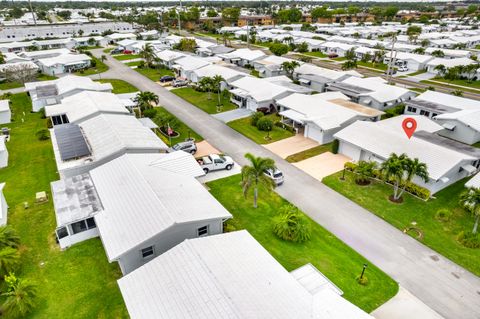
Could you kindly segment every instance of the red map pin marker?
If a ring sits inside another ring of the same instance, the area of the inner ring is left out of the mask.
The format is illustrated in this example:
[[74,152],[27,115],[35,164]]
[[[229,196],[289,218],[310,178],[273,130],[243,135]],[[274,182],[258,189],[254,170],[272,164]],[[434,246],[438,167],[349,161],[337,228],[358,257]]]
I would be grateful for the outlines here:
[[403,121],[402,125],[403,129],[408,137],[410,139],[414,133],[417,127],[417,123],[415,119],[411,118],[405,118]]

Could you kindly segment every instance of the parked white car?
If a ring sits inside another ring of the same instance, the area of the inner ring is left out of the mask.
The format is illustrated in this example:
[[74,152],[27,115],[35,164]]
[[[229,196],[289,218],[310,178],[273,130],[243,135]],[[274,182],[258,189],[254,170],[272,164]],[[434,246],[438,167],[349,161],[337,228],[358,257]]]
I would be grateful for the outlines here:
[[278,186],[284,183],[284,176],[282,172],[279,170],[275,168],[274,170],[268,170],[263,173],[275,182],[274,183]]
[[399,72],[405,72],[409,70],[407,66],[399,66],[398,69]]
[[197,161],[202,168],[206,174],[211,171],[221,170],[223,169],[230,170],[234,167],[234,162],[232,158],[228,156],[226,156],[215,154],[210,154],[210,155],[197,159]]

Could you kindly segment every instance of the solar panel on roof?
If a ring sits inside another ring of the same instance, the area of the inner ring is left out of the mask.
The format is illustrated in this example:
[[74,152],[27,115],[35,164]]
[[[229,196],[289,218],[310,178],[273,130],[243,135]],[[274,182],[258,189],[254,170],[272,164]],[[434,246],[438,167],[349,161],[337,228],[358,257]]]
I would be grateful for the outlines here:
[[64,161],[90,155],[91,154],[86,141],[83,135],[79,126],[74,124],[69,123],[64,125],[55,126],[54,131],[61,158]]

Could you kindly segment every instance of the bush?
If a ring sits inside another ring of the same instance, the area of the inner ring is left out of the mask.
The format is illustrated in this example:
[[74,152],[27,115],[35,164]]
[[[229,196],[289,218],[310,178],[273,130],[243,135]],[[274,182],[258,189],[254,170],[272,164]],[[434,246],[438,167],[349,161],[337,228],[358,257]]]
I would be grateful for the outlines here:
[[457,241],[458,241],[464,246],[468,248],[480,248],[480,233],[475,234],[471,232],[470,231],[465,233],[466,232],[462,231],[457,235]]
[[311,235],[311,227],[310,222],[306,216],[298,210],[299,209],[292,205],[286,205],[280,208],[280,214],[275,217],[273,221],[274,223],[273,231],[275,235],[284,240],[290,241],[298,243],[304,242],[310,239]]
[[257,123],[260,118],[264,117],[264,114],[261,112],[256,112],[252,115],[251,120],[251,125],[253,126],[257,126]]
[[268,132],[272,131],[273,127],[273,122],[270,118],[266,117],[261,117],[257,122],[256,128],[257,127],[260,131],[264,131]]
[[226,221],[224,224],[224,231],[225,233],[232,232],[237,230],[237,228],[233,223],[230,218],[230,220]]
[[44,119],[46,118],[46,114],[45,109],[43,106],[39,111],[40,115],[41,113],[41,118]]
[[422,199],[426,200],[430,198],[431,194],[431,192],[427,189],[423,187],[417,185],[413,183],[409,182],[406,187],[405,190],[410,193]]
[[359,275],[356,279],[359,284],[364,286],[368,285],[368,278],[364,275],[361,279]]
[[38,131],[37,130],[36,135],[39,141],[48,140],[49,138],[49,131],[46,129],[42,129]]
[[442,222],[446,222],[446,221],[450,220],[450,219],[452,215],[451,211],[447,209],[443,208],[444,209],[439,209],[436,213],[435,218],[440,221]]
[[90,65],[92,67],[96,67],[97,63],[95,59],[92,59]]
[[141,60],[141,62],[140,60],[137,66],[137,68],[145,68],[145,61]]
[[285,124],[279,121],[278,121],[274,123],[274,125],[281,128],[293,133],[296,133],[295,128],[291,126]]
[[49,129],[53,127],[53,125],[50,119],[46,119],[46,127]]
[[154,119],[157,113],[157,109],[153,108],[148,108],[150,109],[146,109],[143,113],[144,116],[152,119],[153,117]]
[[283,55],[289,52],[290,47],[288,45],[281,43],[272,43],[269,47],[269,49],[274,55],[279,56]]
[[333,140],[331,148],[332,149],[332,153],[334,154],[338,154],[339,145],[339,141],[336,139],[334,140]]
[[344,168],[349,171],[353,171],[352,172],[356,169],[357,165],[355,163],[351,162],[347,162],[344,164]]
[[406,105],[402,103],[392,108],[385,110],[385,114],[384,116],[385,118],[389,118],[400,115],[404,113],[405,106]]

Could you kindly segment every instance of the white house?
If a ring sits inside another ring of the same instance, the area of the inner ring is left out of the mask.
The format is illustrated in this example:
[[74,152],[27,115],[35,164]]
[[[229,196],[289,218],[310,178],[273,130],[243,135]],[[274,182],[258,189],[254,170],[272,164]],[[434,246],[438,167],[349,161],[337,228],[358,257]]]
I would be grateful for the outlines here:
[[0,100],[0,124],[6,124],[11,122],[11,111],[9,105],[9,100]]
[[214,64],[210,64],[203,67],[193,70],[190,75],[190,80],[195,83],[198,83],[202,78],[207,77],[213,77],[217,75],[221,76],[225,81],[227,85],[245,76],[250,76],[247,74],[234,69],[219,65]]
[[[271,55],[262,59],[254,61],[253,64],[254,69],[258,71],[260,77],[270,77],[282,75],[286,75],[286,72],[282,69],[282,64],[286,62],[290,62],[295,61],[291,59],[273,55]],[[302,62],[298,62],[299,64],[303,64]]]
[[25,83],[25,89],[28,93],[32,101],[32,111],[37,112],[47,105],[52,105],[60,103],[63,98],[76,94],[82,91],[112,92],[113,86],[109,83],[102,83],[96,82],[87,77],[71,75],[67,75],[58,79],[49,81],[41,81]]
[[427,70],[428,73],[437,74],[439,73],[439,70],[434,69],[439,65],[443,65],[446,69],[451,68],[457,66],[463,66],[470,65],[476,63],[475,61],[465,57],[463,58],[455,58],[451,59],[445,58],[436,58],[431,60],[426,64]]
[[390,108],[407,101],[417,95],[414,92],[398,86],[388,85],[386,81],[379,77],[362,78],[350,77],[338,82],[330,83],[327,88],[328,91],[339,91],[351,98],[354,102],[380,110],[384,110]]
[[196,178],[205,174],[192,155],[180,151],[167,154],[158,154],[146,156],[138,154],[126,155],[111,161],[91,171],[90,174],[104,209],[94,216],[109,262],[118,261],[123,274],[128,273],[158,256],[186,239],[223,233],[223,222],[231,217],[230,213],[220,204]]
[[347,51],[357,48],[355,47],[357,46],[339,42],[337,42],[328,41],[323,43],[320,46],[320,50],[325,53],[328,54],[336,54],[340,57],[343,57]]
[[1,137],[0,135],[0,168],[3,168],[8,166],[8,159],[9,155],[8,152],[6,145],[6,138],[3,134]]
[[308,95],[295,93],[277,101],[277,104],[281,110],[280,114],[284,123],[290,124],[306,137],[314,140],[321,144],[325,144],[334,140],[333,135],[341,129],[358,120],[369,120],[374,121],[379,120],[383,112],[349,101],[348,97],[339,92],[328,92],[320,94]]
[[[425,69],[428,62],[435,58],[429,55],[423,55],[405,52],[398,52],[398,51],[394,54],[395,64],[398,66],[406,66],[409,71],[417,71]],[[390,51],[387,51],[384,60],[384,64],[388,64],[390,60]]]
[[[75,48],[81,47],[85,47],[94,45],[98,45],[103,47],[107,45],[108,45],[108,41],[102,36],[89,36],[91,37],[85,36],[87,37],[77,37],[72,39],[75,41]],[[93,43],[92,41],[93,38]]]
[[428,90],[406,103],[405,114],[423,115],[434,120],[445,129],[438,134],[466,144],[473,144],[480,141],[480,101],[469,99],[452,95]]
[[118,280],[118,283],[131,319],[157,318],[161,319],[180,318],[191,319],[200,317],[207,318],[262,318],[295,319],[307,318],[320,319],[343,319],[347,318],[364,319],[374,318],[341,297],[341,291],[310,263],[290,273],[275,260],[246,230],[201,238],[186,240],[145,265]]
[[294,93],[299,93],[310,94],[311,90],[302,86],[294,84],[291,80],[284,76],[274,77],[261,79],[254,77],[244,77],[229,84],[233,88],[230,90],[231,96],[231,101],[241,108],[245,108],[254,111],[261,107],[266,107],[270,109],[276,109],[275,101]]
[[65,48],[70,50],[74,48],[76,43],[73,39],[69,38],[64,38],[66,39],[59,39],[39,40],[35,40],[33,41],[33,45],[37,47],[40,50],[47,50],[54,49]]
[[34,62],[36,62],[41,59],[52,58],[57,57],[61,55],[66,55],[71,53],[71,51],[65,48],[58,48],[60,49],[43,50],[35,51],[21,52],[17,54],[20,56],[26,58]]
[[191,76],[194,71],[201,68],[211,64],[211,62],[206,58],[202,58],[195,56],[186,56],[175,60],[174,64],[170,67],[175,71],[178,76],[186,79],[191,80]]
[[58,171],[60,176],[64,178],[82,174],[87,172],[124,154],[129,153],[142,153],[144,154],[165,152],[168,148],[166,144],[148,128],[132,115],[120,114],[102,114],[92,117],[88,117],[83,121],[54,126],[51,130],[51,139]]
[[39,59],[37,62],[42,72],[49,75],[54,76],[66,73],[69,73],[85,69],[91,66],[91,62],[92,58],[85,54],[66,54],[51,58]]
[[116,43],[121,40],[128,39],[134,40],[138,37],[133,33],[115,33],[105,36],[105,37],[110,45]]
[[7,224],[8,214],[8,208],[9,208],[7,203],[3,192],[5,185],[5,183],[0,183],[0,226],[3,226]]
[[236,64],[240,66],[244,67],[248,65],[253,66],[254,61],[262,59],[266,57],[266,55],[263,51],[259,50],[253,50],[246,48],[241,48],[243,49],[238,49],[230,53],[223,54],[219,54],[218,57],[227,62]]
[[171,68],[175,63],[175,61],[179,59],[187,56],[186,54],[181,52],[169,50],[163,50],[161,51],[155,52],[156,57],[160,60],[160,62],[166,66],[166,67]]
[[349,157],[355,162],[362,160],[371,161],[382,163],[393,153],[399,155],[404,153],[411,158],[417,158],[422,162],[426,164],[429,175],[429,179],[427,183],[415,176],[413,182],[428,189],[433,194],[453,183],[476,172],[480,162],[480,150],[465,145],[442,137],[436,134],[442,127],[426,117],[420,116],[413,116],[417,123],[417,131],[409,140],[402,128],[402,122],[407,116],[403,115],[377,122],[357,121],[338,132],[333,136],[339,140],[339,153]]
[[301,85],[309,88],[313,90],[319,92],[324,92],[327,84],[343,80],[349,77],[354,76],[363,77],[355,71],[338,71],[332,70],[325,68],[319,67],[311,64],[305,63],[295,69],[294,73],[294,77],[298,80]]
[[130,111],[125,106],[123,100],[113,93],[90,91],[83,91],[63,98],[60,104],[48,105],[45,108],[45,115],[50,118],[53,126],[71,123],[77,124],[101,114],[122,114],[129,115]]

